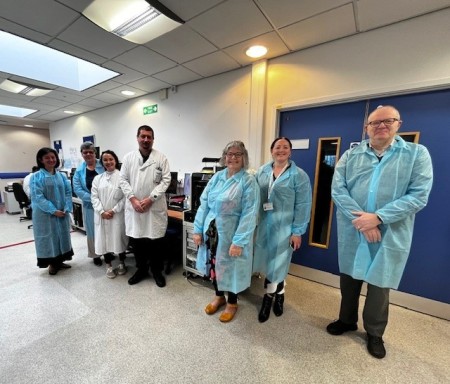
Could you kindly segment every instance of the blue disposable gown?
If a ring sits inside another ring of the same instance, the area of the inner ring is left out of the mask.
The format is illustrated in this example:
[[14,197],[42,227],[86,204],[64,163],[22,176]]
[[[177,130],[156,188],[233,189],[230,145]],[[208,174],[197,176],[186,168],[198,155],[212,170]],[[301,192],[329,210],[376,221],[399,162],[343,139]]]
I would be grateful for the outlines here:
[[[46,267],[51,263],[56,263],[71,259],[73,254],[70,236],[70,216],[69,214],[72,210],[72,195],[70,183],[66,176],[59,172],[52,174],[41,168],[38,172],[34,173],[30,183],[33,228],[37,258],[39,267]],[[62,218],[57,217],[52,214],[58,210],[66,212],[66,216]]]
[[[95,234],[94,217],[94,211],[91,200],[91,194],[89,190],[86,185],[86,162],[83,162],[77,169],[74,175],[73,180],[73,189],[75,194],[82,200],[83,206],[83,214],[84,226],[86,233],[87,237],[94,239]],[[97,174],[101,174],[105,171],[99,160],[96,160],[96,165],[95,169]]]
[[[431,159],[427,149],[422,145],[406,142],[397,135],[393,144],[380,161],[369,147],[367,140],[351,150],[347,150],[337,164],[332,183],[332,197],[337,207],[338,246],[340,272],[359,280],[363,280],[373,285],[386,288],[398,288],[409,255],[412,239],[415,213],[425,207],[432,186],[433,174]],[[352,222],[355,217],[351,211],[362,211],[378,214],[384,223],[380,226],[382,242],[368,243],[363,235],[353,227]]]
[[[227,168],[214,175],[208,183],[200,198],[200,206],[196,214],[194,225],[194,233],[203,234],[203,239],[207,240],[206,232],[211,221],[215,219],[218,235],[218,241],[215,270],[219,290],[238,293],[249,287],[251,282],[253,245],[253,237],[259,203],[259,193],[255,178],[243,170],[228,178],[227,177]],[[196,268],[205,275],[209,275],[209,252],[204,241],[198,251]],[[229,249],[232,244],[243,248],[241,256],[237,257],[229,257]]]
[[[273,283],[280,283],[286,278],[291,261],[292,249],[289,243],[291,235],[303,235],[306,231],[310,220],[311,202],[311,185],[308,175],[291,160],[290,167],[273,182],[273,187],[269,200],[268,197],[269,183],[272,176],[272,161],[260,167],[256,176],[261,195],[261,202],[259,212],[259,222],[257,228],[253,271],[265,274],[268,280]],[[263,211],[263,204],[269,201],[273,204],[273,210]]]

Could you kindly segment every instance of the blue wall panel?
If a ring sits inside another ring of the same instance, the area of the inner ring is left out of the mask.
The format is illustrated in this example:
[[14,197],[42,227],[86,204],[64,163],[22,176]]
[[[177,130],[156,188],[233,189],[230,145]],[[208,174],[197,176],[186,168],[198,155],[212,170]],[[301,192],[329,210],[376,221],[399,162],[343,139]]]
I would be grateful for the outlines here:
[[[434,183],[428,206],[416,215],[415,228],[411,252],[399,290],[405,292],[450,304],[450,208],[450,204],[447,200],[450,195],[450,152],[445,149],[450,142],[450,90],[374,99],[369,101],[370,112],[378,105],[393,105],[400,110],[403,123],[400,131],[420,131],[419,142],[427,147],[432,157],[434,170]],[[283,112],[280,117],[280,135],[295,139],[310,138],[310,148],[306,150],[293,150],[293,160],[307,172],[314,184],[314,178],[318,139],[322,137],[341,137],[341,154],[349,147],[351,142],[361,141],[366,105],[366,101],[349,103]],[[334,215],[329,249],[321,249],[307,245],[309,233],[305,234],[301,249],[294,254],[292,262],[338,275],[336,223]]]

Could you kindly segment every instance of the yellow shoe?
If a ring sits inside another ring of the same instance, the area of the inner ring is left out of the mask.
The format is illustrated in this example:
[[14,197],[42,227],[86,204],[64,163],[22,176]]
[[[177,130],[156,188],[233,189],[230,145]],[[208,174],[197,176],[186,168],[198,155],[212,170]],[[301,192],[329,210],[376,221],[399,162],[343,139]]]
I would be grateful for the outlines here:
[[217,312],[220,307],[226,304],[226,300],[224,296],[216,296],[214,300],[205,307],[205,312],[209,315],[211,315]]
[[238,305],[236,304],[230,304],[228,302],[225,309],[219,318],[220,321],[223,322],[230,322],[234,317],[237,311],[238,307]]

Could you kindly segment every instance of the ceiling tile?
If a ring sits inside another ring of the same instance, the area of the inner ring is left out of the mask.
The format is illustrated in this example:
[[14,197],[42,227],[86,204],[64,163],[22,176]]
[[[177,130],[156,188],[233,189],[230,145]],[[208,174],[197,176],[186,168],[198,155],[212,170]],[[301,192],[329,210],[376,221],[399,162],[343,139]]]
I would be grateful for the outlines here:
[[58,37],[58,38],[87,51],[110,59],[126,51],[136,47],[136,44],[132,43],[104,30],[89,20],[81,17],[72,24],[63,32]]
[[297,50],[312,46],[336,39],[356,33],[356,27],[354,17],[353,8],[351,4],[344,6],[308,19],[279,30],[281,36],[287,43],[291,50]]
[[130,83],[127,85],[140,89],[149,93],[157,91],[163,88],[166,88],[171,85],[167,83],[149,76],[149,77],[144,78]]
[[450,0],[409,0],[407,6],[402,2],[387,0],[377,0],[376,2],[371,0],[358,0],[357,5],[360,30],[364,31],[393,23],[402,20],[430,12],[450,6]]
[[283,0],[281,5],[279,1],[269,0],[258,0],[259,3],[271,22],[273,22],[276,28],[281,28],[286,26],[311,17],[321,13],[340,6],[349,2],[349,0],[319,0],[321,1],[313,0]]
[[97,100],[93,98],[87,98],[77,103],[84,106],[86,106],[91,107],[95,109],[97,109],[105,107],[109,105],[111,105],[110,104],[100,100]]
[[[130,82],[135,81],[146,76],[144,73],[138,72],[128,67],[114,61],[108,61],[102,66],[122,74],[112,79],[116,82],[122,84],[126,84]],[[96,86],[98,88],[100,84]]]
[[98,100],[105,102],[109,104],[116,103],[118,103],[126,100],[126,97],[124,97],[107,92],[100,94],[92,98]]
[[11,22],[0,17],[0,30],[11,33],[11,34],[25,38],[25,39],[33,41],[41,44],[45,44],[50,41],[52,37],[48,35],[43,34],[17,24],[11,23]]
[[262,34],[271,31],[272,27],[261,12],[252,1],[246,0],[229,0],[202,14],[189,21],[188,24],[202,35],[207,37],[207,39],[220,48],[223,48]]
[[201,56],[211,53],[218,49],[210,43],[187,25],[184,25],[164,35],[153,40],[146,44],[147,47],[172,60],[180,64]]
[[50,35],[54,35],[62,31],[66,26],[81,16],[76,12],[67,7],[60,4],[56,1],[50,0],[31,1],[27,0],[1,0],[1,13],[2,17],[9,20],[13,19],[18,24],[24,26],[38,32]]
[[177,66],[175,62],[166,58],[155,52],[143,46],[139,46],[115,58],[114,61],[120,63],[124,64],[133,69],[149,75]]
[[187,21],[197,15],[213,7],[224,0],[191,0],[187,1],[173,0],[160,0],[165,6],[185,21]]
[[85,60],[97,64],[102,64],[106,61],[105,57],[100,56],[93,53],[72,45],[72,44],[67,43],[58,39],[53,39],[48,45],[48,46],[57,50]]
[[229,71],[241,67],[238,63],[223,52],[214,52],[214,53],[204,56],[200,58],[184,64],[184,66],[199,74],[204,77],[208,77],[216,74]]
[[182,66],[178,66],[163,72],[156,74],[152,76],[159,79],[162,81],[166,82],[171,85],[178,85],[200,79],[202,77],[197,74]]

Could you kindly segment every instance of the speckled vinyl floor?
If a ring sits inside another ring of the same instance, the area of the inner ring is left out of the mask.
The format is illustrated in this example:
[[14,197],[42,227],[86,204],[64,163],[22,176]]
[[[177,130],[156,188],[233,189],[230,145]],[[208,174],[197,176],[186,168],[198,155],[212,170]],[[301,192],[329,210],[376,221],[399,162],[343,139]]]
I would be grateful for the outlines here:
[[86,256],[86,238],[82,232],[73,232],[72,239],[75,254],[71,269],[58,272],[57,276],[49,276],[47,269],[37,269],[31,230],[27,229],[28,222],[20,222],[17,215],[0,214],[0,373],[1,383],[56,383],[221,383],[232,384],[275,383],[448,383],[450,376],[450,322],[394,306],[390,307],[390,321],[384,338],[388,356],[382,360],[375,359],[366,352],[365,333],[361,330],[337,337],[327,335],[325,326],[337,316],[340,296],[337,289],[291,276],[287,280],[285,313],[279,318],[272,315],[265,324],[258,323],[257,316],[262,295],[262,280],[255,277],[251,288],[240,295],[239,308],[235,319],[227,324],[220,323],[217,315],[207,316],[202,309],[214,295],[210,285],[199,279],[186,280],[179,265],[167,278],[167,286],[161,290],[152,278],[130,287],[126,282],[134,271],[134,258],[128,258],[129,272],[112,280],[105,278],[105,266],[97,267]]

